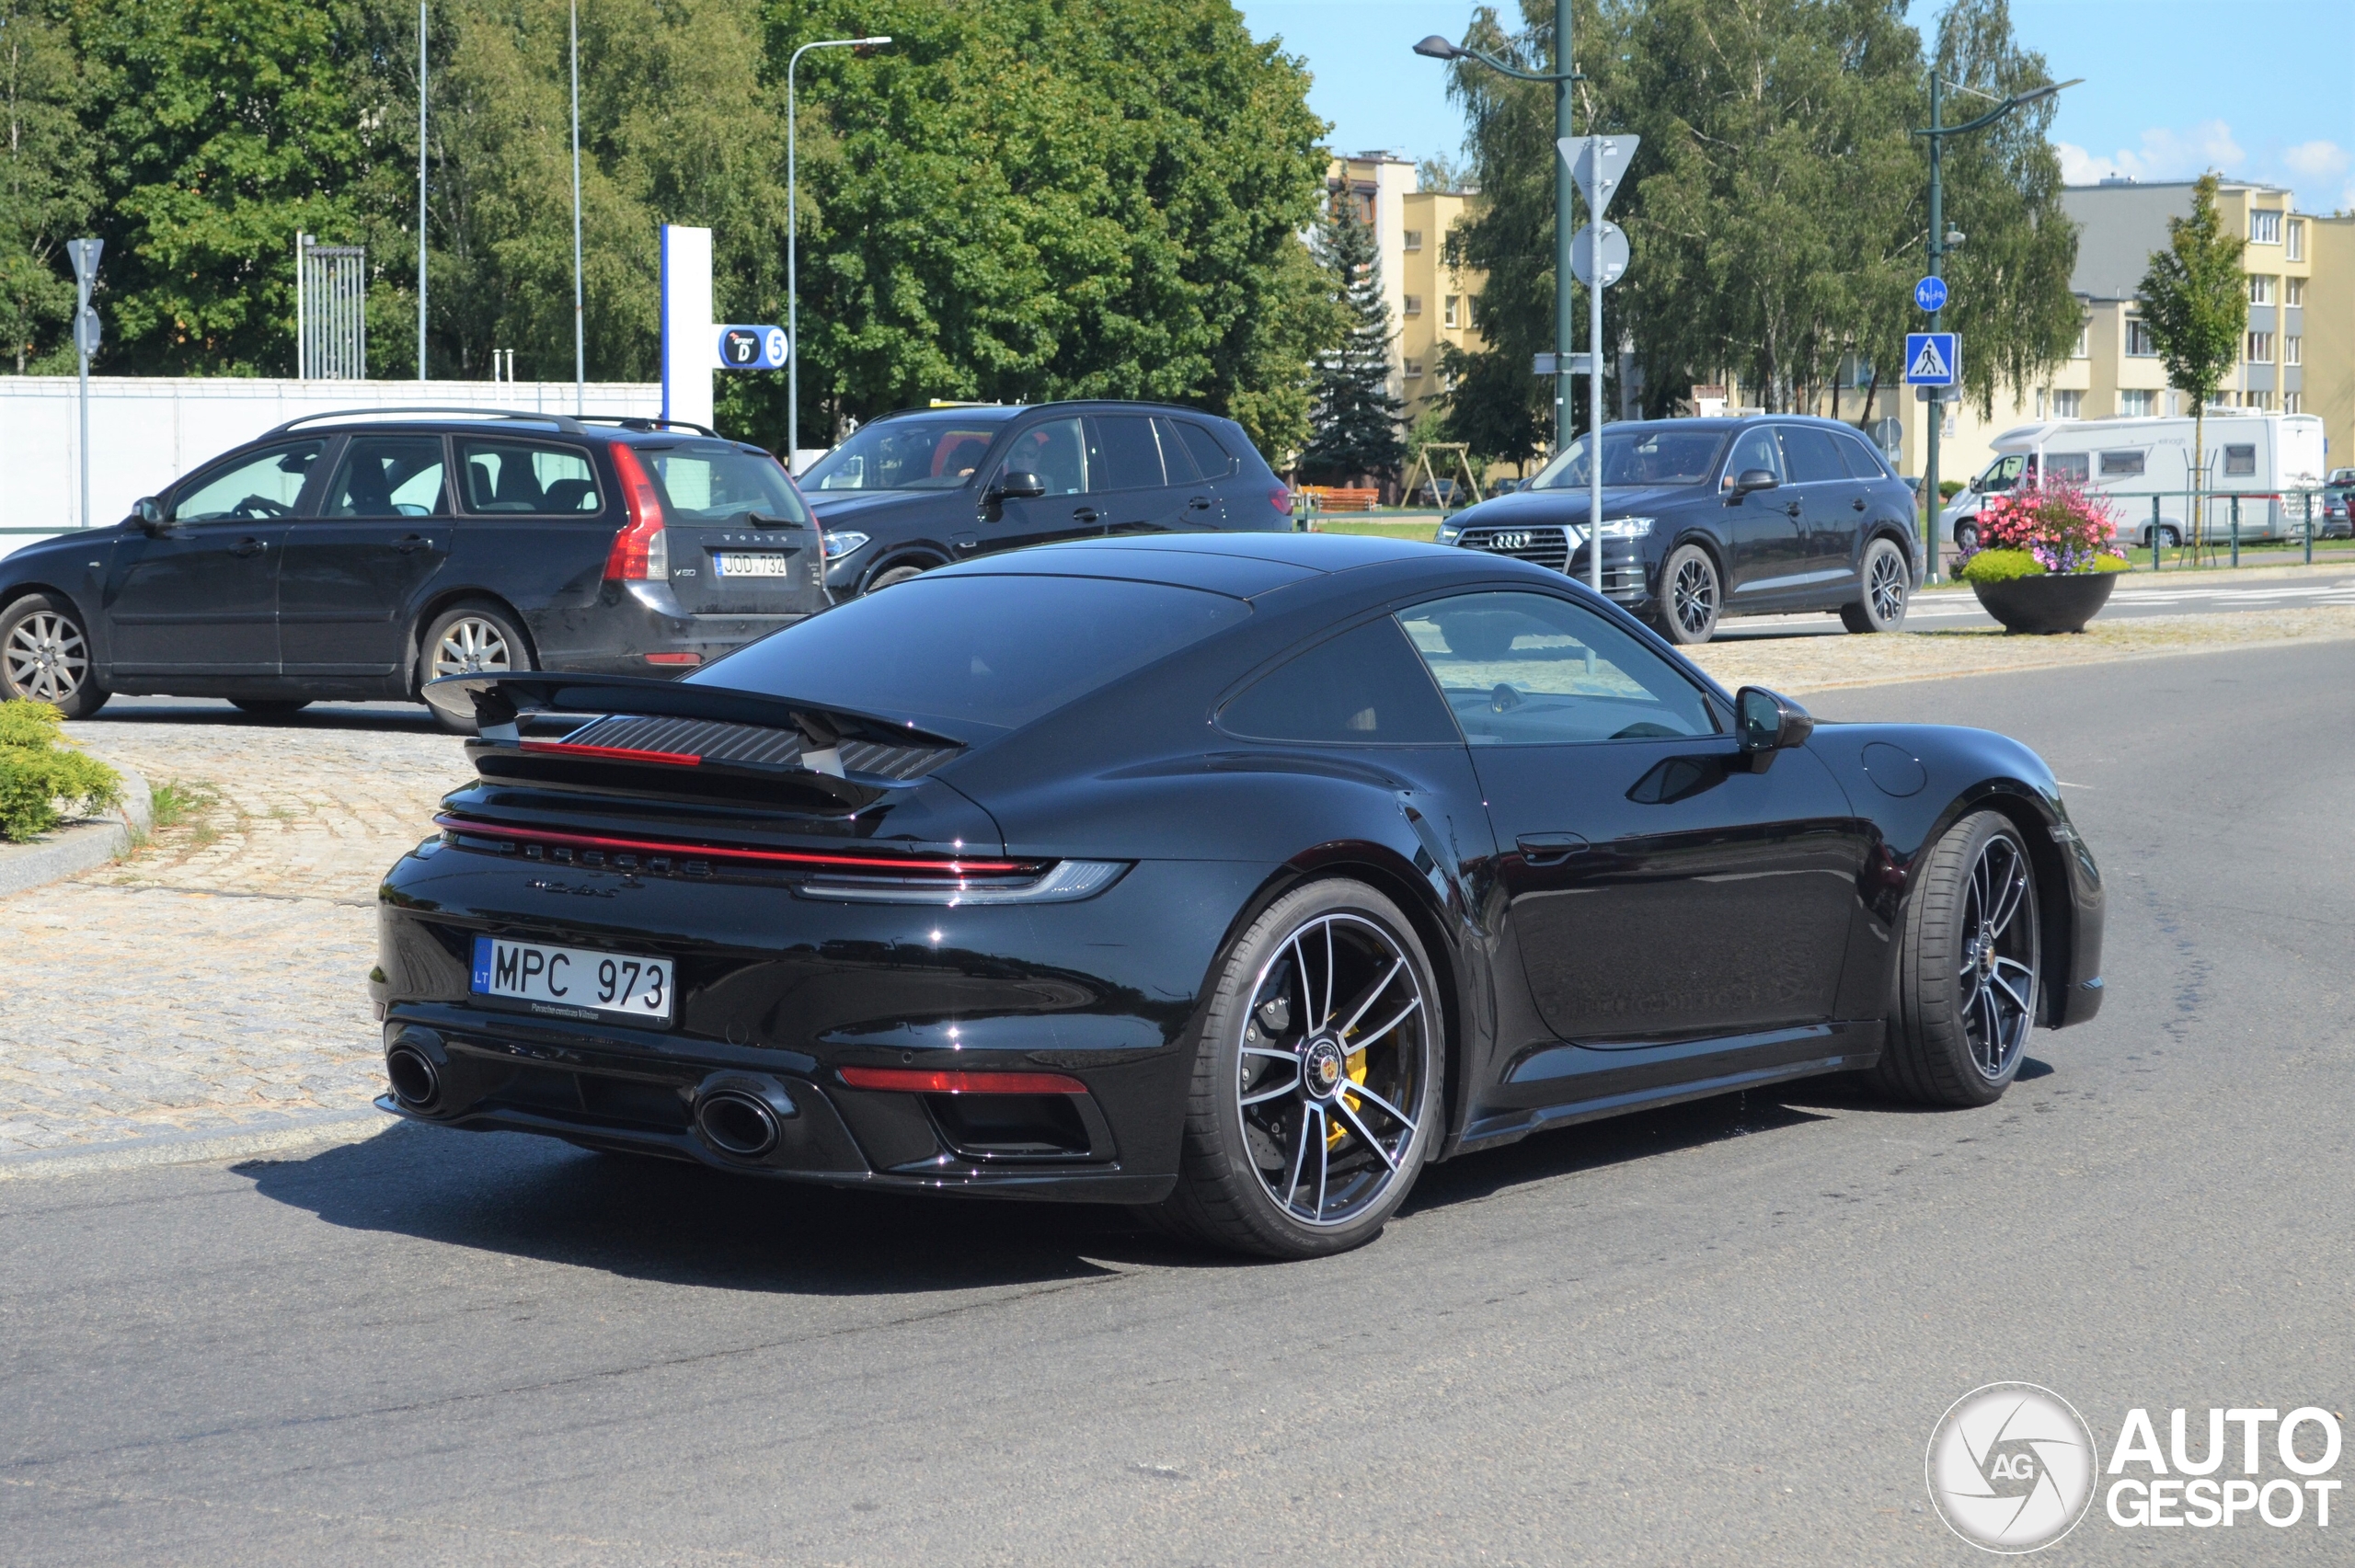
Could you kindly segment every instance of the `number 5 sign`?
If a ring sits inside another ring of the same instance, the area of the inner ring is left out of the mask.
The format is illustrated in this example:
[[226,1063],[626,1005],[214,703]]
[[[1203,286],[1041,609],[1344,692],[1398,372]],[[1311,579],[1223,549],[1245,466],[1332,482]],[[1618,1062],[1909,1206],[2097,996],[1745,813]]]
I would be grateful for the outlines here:
[[787,362],[789,349],[787,332],[782,326],[731,325],[718,327],[716,346],[718,369],[741,371],[782,369]]

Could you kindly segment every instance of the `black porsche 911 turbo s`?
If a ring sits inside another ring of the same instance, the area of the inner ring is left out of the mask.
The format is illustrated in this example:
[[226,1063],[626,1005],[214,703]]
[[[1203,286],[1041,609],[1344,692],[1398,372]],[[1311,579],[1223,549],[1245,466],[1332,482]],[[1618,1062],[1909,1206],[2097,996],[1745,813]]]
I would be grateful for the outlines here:
[[1947,1105],[1988,1104],[2013,1081],[2032,1028],[2085,1021],[2100,1004],[2101,883],[2046,766],[2024,745],[1988,732],[1930,726],[1823,725],[1758,688],[1729,696],[1637,621],[1551,570],[1484,554],[1346,536],[1260,534],[1086,542],[962,563],[810,618],[672,683],[624,676],[468,676],[478,779],[447,796],[441,829],[385,878],[373,996],[386,1036],[389,1111],[459,1128],[522,1130],[765,1175],[881,1187],[1127,1203],[1210,1243],[1289,1258],[1339,1251],[1375,1235],[1426,1164],[1591,1117],[1815,1074],[1859,1070],[1896,1095]]

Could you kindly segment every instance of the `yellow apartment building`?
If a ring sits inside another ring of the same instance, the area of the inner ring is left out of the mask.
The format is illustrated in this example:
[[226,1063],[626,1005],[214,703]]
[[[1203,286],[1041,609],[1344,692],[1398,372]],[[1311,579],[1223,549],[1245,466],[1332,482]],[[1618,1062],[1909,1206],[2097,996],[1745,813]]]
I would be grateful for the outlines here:
[[1384,151],[1333,159],[1328,174],[1328,190],[1349,192],[1358,203],[1360,216],[1374,229],[1383,287],[1396,334],[1393,343],[1391,392],[1401,399],[1408,425],[1446,388],[1440,349],[1442,344],[1475,352],[1482,341],[1471,326],[1471,300],[1481,285],[1483,274],[1449,268],[1443,256],[1448,231],[1477,208],[1477,191],[1423,190],[1415,165]]

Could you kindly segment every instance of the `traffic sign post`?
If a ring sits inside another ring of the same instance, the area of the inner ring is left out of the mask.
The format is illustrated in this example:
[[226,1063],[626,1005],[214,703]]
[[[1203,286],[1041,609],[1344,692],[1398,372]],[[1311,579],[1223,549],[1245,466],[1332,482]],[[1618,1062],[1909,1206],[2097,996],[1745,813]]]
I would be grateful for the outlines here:
[[785,327],[772,325],[729,325],[718,327],[715,347],[715,363],[718,369],[732,371],[771,371],[785,368],[789,361],[789,338]]
[[1625,232],[1604,222],[1605,213],[1641,141],[1633,134],[1591,134],[1584,138],[1560,137],[1556,144],[1587,201],[1589,221],[1572,240],[1573,273],[1588,285],[1590,334],[1589,372],[1590,385],[1590,499],[1589,526],[1590,585],[1598,595],[1603,589],[1602,446],[1603,357],[1602,293],[1624,276],[1629,259]]
[[78,299],[75,327],[78,371],[77,390],[79,419],[80,526],[91,527],[89,479],[89,448],[90,437],[87,381],[89,362],[100,343],[100,325],[91,302],[104,242],[97,237],[69,241],[66,247],[76,276]]

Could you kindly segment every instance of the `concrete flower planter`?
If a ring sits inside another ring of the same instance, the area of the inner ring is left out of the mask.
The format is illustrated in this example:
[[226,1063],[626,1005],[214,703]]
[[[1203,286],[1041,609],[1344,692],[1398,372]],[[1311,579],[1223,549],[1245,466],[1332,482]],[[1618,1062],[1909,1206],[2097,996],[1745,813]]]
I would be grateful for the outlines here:
[[2028,576],[1997,582],[1974,582],[1970,585],[1982,606],[2012,634],[2043,635],[2081,632],[2106,604],[2114,588],[2118,573],[2095,572]]

